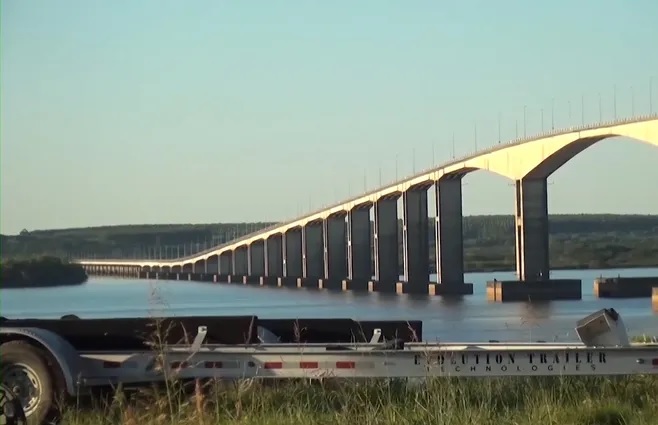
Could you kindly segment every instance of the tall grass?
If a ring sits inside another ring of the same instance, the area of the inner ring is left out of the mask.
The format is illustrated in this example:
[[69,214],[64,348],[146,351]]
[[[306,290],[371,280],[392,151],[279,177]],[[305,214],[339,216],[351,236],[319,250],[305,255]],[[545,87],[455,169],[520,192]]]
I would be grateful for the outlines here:
[[398,424],[541,425],[545,424],[566,425],[658,425],[658,378],[645,376],[617,378],[507,378],[431,379],[411,386],[400,380],[371,380],[360,382],[279,382],[269,383],[251,380],[229,383],[212,382],[205,388],[198,388],[191,394],[176,383],[161,390],[151,389],[130,395],[119,392],[104,403],[97,400],[93,409],[64,411],[64,423],[75,425],[123,424],[128,425],[172,424],[350,424]]

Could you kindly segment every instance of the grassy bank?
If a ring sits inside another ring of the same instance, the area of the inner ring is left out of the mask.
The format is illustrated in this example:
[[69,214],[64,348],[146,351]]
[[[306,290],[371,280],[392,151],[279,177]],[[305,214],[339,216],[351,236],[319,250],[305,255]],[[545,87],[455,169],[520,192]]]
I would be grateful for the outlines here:
[[186,396],[171,387],[167,391],[142,393],[128,397],[118,397],[106,404],[97,403],[94,410],[71,409],[64,413],[64,423],[75,425],[130,424],[270,424],[274,425],[299,424],[401,424],[538,425],[654,425],[658,423],[658,377],[596,378],[516,378],[432,380],[414,385],[405,385],[400,381],[379,381],[331,383],[275,383],[268,385],[252,381],[212,386],[205,391]]

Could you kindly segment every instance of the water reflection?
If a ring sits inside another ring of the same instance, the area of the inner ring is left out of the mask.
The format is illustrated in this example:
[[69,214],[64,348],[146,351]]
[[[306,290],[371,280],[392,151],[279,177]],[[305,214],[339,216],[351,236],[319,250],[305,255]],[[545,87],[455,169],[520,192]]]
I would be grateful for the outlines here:
[[554,302],[546,301],[537,301],[533,302],[525,302],[519,303],[519,315],[522,323],[532,326],[538,326],[550,319],[553,310],[552,306]]

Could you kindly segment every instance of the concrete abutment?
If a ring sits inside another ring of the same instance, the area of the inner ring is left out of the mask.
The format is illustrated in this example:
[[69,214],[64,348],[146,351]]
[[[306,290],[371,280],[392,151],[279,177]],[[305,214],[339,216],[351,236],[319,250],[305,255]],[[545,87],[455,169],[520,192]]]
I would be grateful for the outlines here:
[[601,298],[649,298],[654,296],[654,289],[658,287],[658,277],[617,277],[607,278],[601,277],[594,280],[593,291],[595,296]]
[[521,301],[525,302],[557,300],[578,300],[582,299],[582,281],[578,279],[552,279],[541,281],[500,281],[496,280],[487,282],[487,300],[495,302],[517,302]]

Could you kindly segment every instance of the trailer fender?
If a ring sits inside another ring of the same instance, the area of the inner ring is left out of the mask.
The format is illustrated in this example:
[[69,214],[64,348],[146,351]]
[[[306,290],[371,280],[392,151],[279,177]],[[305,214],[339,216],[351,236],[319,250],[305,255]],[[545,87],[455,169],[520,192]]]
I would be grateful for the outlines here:
[[68,394],[72,396],[76,395],[79,384],[78,380],[81,372],[81,358],[75,349],[65,340],[55,333],[44,329],[34,328],[18,328],[2,327],[0,330],[0,340],[2,343],[14,340],[22,340],[30,342],[38,346],[51,356],[51,359],[58,365]]

